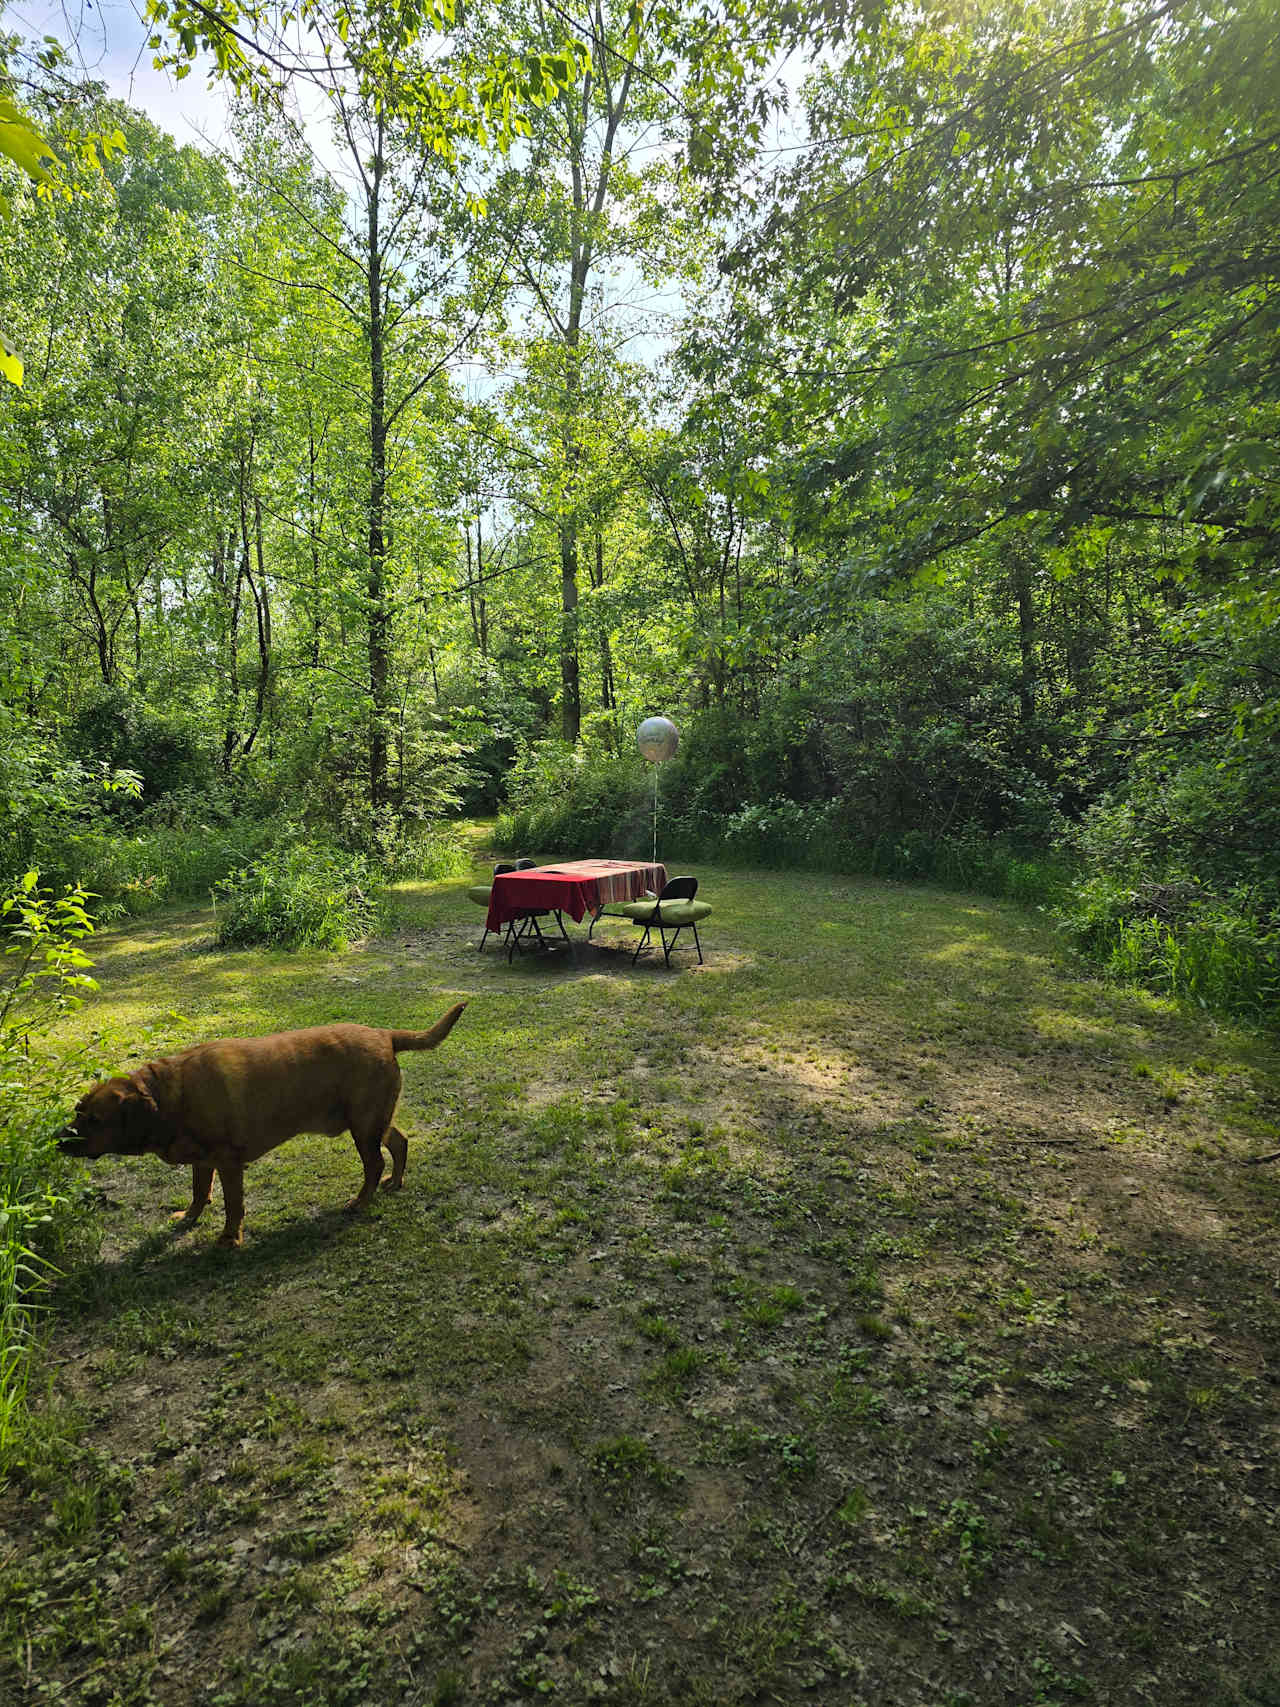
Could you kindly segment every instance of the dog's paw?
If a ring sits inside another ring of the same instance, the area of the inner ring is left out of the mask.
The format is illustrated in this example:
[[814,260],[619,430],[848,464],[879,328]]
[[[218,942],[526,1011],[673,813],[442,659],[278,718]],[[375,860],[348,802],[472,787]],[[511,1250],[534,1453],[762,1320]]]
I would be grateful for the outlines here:
[[225,1231],[218,1238],[216,1242],[217,1246],[225,1248],[240,1248],[243,1243],[242,1234]]
[[398,1190],[402,1189],[403,1185],[403,1181],[390,1176],[381,1182],[381,1189],[385,1191]]

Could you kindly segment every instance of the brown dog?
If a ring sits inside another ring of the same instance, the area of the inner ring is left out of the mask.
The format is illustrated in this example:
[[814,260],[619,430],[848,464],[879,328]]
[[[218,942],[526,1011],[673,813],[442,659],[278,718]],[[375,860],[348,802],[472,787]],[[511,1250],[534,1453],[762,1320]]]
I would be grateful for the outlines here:
[[221,1177],[226,1221],[218,1244],[236,1247],[242,1243],[244,1166],[303,1131],[332,1135],[350,1130],[364,1168],[364,1183],[348,1209],[364,1208],[373,1196],[383,1173],[383,1145],[393,1159],[388,1188],[401,1187],[407,1156],[407,1139],[392,1122],[401,1086],[399,1051],[434,1049],[448,1034],[467,1004],[459,1002],[425,1033],[338,1024],[252,1038],[211,1041],[95,1085],[80,1101],[58,1147],[67,1153],[93,1159],[108,1153],[132,1155],[154,1153],[171,1165],[192,1165],[192,1205],[174,1217],[185,1229],[195,1224],[210,1200],[214,1173]]

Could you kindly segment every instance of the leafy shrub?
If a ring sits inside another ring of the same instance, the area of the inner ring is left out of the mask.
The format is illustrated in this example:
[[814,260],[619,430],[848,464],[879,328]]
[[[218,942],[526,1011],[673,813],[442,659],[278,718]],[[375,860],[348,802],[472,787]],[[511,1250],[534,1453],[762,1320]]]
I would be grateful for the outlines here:
[[[800,800],[776,794],[726,812],[714,805],[727,778],[724,766],[715,771],[714,787],[691,788],[688,763],[681,778],[662,766],[659,775],[659,851],[664,859],[726,861],[778,869],[810,869],[929,881],[1040,906],[1058,898],[1067,886],[1068,867],[1047,852],[973,827],[935,835],[916,828],[869,835],[863,815],[846,799]],[[525,750],[510,782],[511,808],[499,817],[494,837],[497,847],[510,852],[560,849],[604,855],[646,857],[652,851],[654,770],[636,759],[589,759],[558,741],[547,741]]]
[[106,802],[117,796],[137,797],[141,783],[135,774],[66,759],[41,729],[15,715],[11,708],[0,705],[0,886],[16,885],[24,872],[35,869],[52,885],[80,881],[73,850],[76,836],[104,822]]
[[398,714],[383,725],[389,752],[387,787],[391,804],[374,809],[369,804],[368,710],[344,697],[317,701],[318,716],[296,721],[282,732],[281,752],[269,762],[260,752],[240,775],[244,786],[255,785],[263,798],[289,801],[291,814],[313,833],[376,859],[375,840],[388,819],[401,818],[406,826],[436,822],[456,812],[470,777],[468,763],[475,720],[469,712],[454,712],[447,717],[412,696]]
[[608,758],[591,763],[582,754],[555,740],[526,748],[513,772],[509,788],[510,809],[499,817],[494,834],[495,845],[504,850],[560,849],[603,857],[647,857],[652,850],[653,772],[640,758]]
[[851,840],[865,847],[921,835],[934,847],[970,826],[985,834],[1047,846],[1059,827],[1061,727],[1046,717],[1028,721],[1018,691],[1018,660],[992,648],[991,637],[958,602],[941,595],[920,604],[881,598],[858,603],[841,623],[828,629],[785,675],[763,689],[750,716],[739,707],[719,706],[698,712],[688,724],[666,778],[673,817],[699,837],[752,806],[772,807],[779,796],[805,806],[843,802]]
[[[446,708],[447,721],[467,750],[459,788],[458,807],[467,816],[496,812],[507,797],[509,775],[519,756],[542,731],[545,712],[543,703],[528,695],[525,677],[518,672],[512,680],[492,659],[455,653],[449,662],[441,661],[438,704]],[[589,724],[589,715],[584,718],[584,730]]]
[[674,810],[686,824],[717,823],[751,805],[765,805],[779,796],[806,803],[826,804],[837,794],[836,779],[824,756],[821,737],[822,711],[815,697],[792,688],[781,688],[765,700],[756,716],[748,720],[726,706],[702,711],[683,729],[677,757],[664,769],[663,780]]
[[846,840],[841,829],[839,804],[835,801],[802,803],[779,796],[763,803],[747,806],[723,819],[720,828],[727,855],[752,862],[788,866],[809,866],[816,860],[836,852],[836,845]]
[[167,900],[208,897],[216,882],[234,869],[250,862],[281,829],[277,821],[241,819],[225,824],[197,822],[185,826],[160,825],[131,834],[116,826],[97,824],[73,832],[67,838],[63,862],[100,901],[99,913],[140,915]]
[[143,800],[151,803],[179,789],[200,790],[213,786],[216,772],[215,754],[206,732],[194,715],[160,711],[120,689],[107,689],[78,711],[67,732],[67,745],[82,760],[95,761],[111,770],[128,769],[141,779]]
[[1069,861],[1049,850],[1023,846],[1008,838],[988,836],[976,830],[940,838],[934,846],[930,877],[945,887],[1010,899],[1024,906],[1039,907],[1055,904],[1066,893],[1074,873]]
[[506,792],[508,804],[514,810],[546,806],[570,798],[585,762],[583,751],[564,741],[549,738],[528,743],[521,748],[507,778]]
[[[184,823],[156,824],[129,833],[105,823],[82,828],[68,837],[65,857],[88,889],[100,898],[99,915],[123,912],[136,917],[169,900],[207,898],[226,877],[253,864],[273,845],[298,839],[297,826],[276,819],[241,816],[224,822],[195,819]],[[470,869],[470,856],[457,830],[445,823],[428,823],[386,808],[378,812],[349,813],[340,826],[339,851],[387,882],[461,875]],[[323,847],[331,845],[324,835],[313,838]]]
[[84,1199],[69,1185],[70,1169],[55,1147],[68,1087],[66,1069],[38,1052],[38,1038],[53,1016],[78,1003],[82,992],[95,986],[87,970],[91,963],[79,944],[93,930],[84,890],[72,889],[59,896],[40,886],[36,870],[30,870],[14,890],[0,899],[0,935],[7,967],[0,985],[0,1449],[8,1443],[21,1415],[30,1370],[41,1291],[56,1272],[56,1261],[84,1217]]
[[[1276,593],[1268,575],[1222,579],[1215,573],[1205,584],[1190,584],[1173,609],[1162,611],[1154,636],[1164,665],[1143,694],[1135,695],[1131,672],[1118,666],[1091,736],[1082,737],[1086,771],[1101,769],[1107,781],[1070,835],[1087,871],[1112,878],[1123,872],[1132,884],[1188,873],[1224,894],[1246,883],[1266,911],[1280,911],[1280,697],[1275,690]],[[1123,766],[1107,768],[1103,754],[1123,753]]]
[[1219,897],[1193,877],[1175,876],[1161,880],[1125,881],[1110,875],[1081,878],[1059,910],[1059,925],[1077,948],[1110,976],[1213,1009],[1263,1020],[1280,1018],[1280,922],[1260,904],[1257,892],[1241,887]]
[[445,824],[422,824],[408,827],[403,835],[379,862],[385,880],[389,882],[408,880],[428,881],[470,874],[472,864],[472,854],[456,827]]
[[384,882],[433,879],[464,874],[470,870],[471,855],[457,828],[442,820],[428,820],[417,814],[387,805],[376,809],[365,803],[349,803],[339,816],[338,844],[349,852],[367,860]]
[[[225,784],[174,785],[158,804],[146,802],[137,773],[64,758],[54,740],[0,706],[0,884],[16,882],[24,870],[39,869],[44,883],[55,887],[76,884],[96,898],[98,915],[139,914],[169,898],[207,896],[214,881],[252,858],[279,829],[258,818],[235,815],[235,803]],[[127,815],[118,810],[121,799],[131,802]]]
[[376,878],[368,861],[361,856],[316,841],[299,839],[280,842],[214,885],[218,943],[232,947],[259,945],[294,948],[306,945],[337,949],[370,933],[377,921]]
[[715,823],[703,822],[700,839],[704,857],[727,857],[753,864],[854,873],[913,881],[931,881],[947,887],[1012,899],[1024,905],[1043,905],[1061,896],[1069,882],[1068,869],[1044,850],[1019,849],[1012,841],[973,829],[936,838],[918,830],[870,839],[858,832],[843,802],[803,803],[777,798],[759,806],[746,807],[722,821],[719,848],[715,843]]

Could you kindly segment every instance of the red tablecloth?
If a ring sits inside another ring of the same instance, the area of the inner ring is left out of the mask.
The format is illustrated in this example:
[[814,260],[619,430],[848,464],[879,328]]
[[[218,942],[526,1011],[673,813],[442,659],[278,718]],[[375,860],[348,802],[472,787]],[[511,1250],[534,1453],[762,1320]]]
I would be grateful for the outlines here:
[[589,912],[595,916],[606,904],[641,899],[649,891],[658,894],[668,878],[664,864],[598,859],[587,859],[497,875],[490,890],[487,929],[498,932],[512,917],[527,911],[566,911],[578,923]]

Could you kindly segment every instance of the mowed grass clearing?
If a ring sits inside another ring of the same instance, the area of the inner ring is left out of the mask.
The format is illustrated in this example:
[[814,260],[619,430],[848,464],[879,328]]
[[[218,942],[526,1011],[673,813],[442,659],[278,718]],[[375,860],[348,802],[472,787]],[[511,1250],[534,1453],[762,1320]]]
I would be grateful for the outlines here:
[[207,910],[154,916],[96,939],[101,993],[64,1027],[65,1040],[114,1071],[203,1039],[343,1020],[419,1028],[463,996],[472,1005],[437,1054],[403,1057],[407,1187],[358,1220],[340,1212],[360,1177],[350,1139],[298,1138],[248,1170],[245,1248],[218,1251],[219,1196],[194,1234],[169,1233],[190,1177],[149,1159],[100,1163],[102,1246],[60,1285],[50,1317],[48,1384],[0,1497],[0,1699],[188,1707],[493,1702],[954,1704],[1153,1701],[1259,1707],[1280,1702],[1276,1559],[1280,1553],[1280,1170],[1242,1159],[1275,1146],[1280,1064],[1275,1042],[1082,977],[1061,963],[1050,922],[1002,904],[912,886],[701,869],[706,955],[628,964],[636,933],[606,921],[594,946],[506,963],[459,882],[398,888],[389,933],[345,954],[216,952]]

